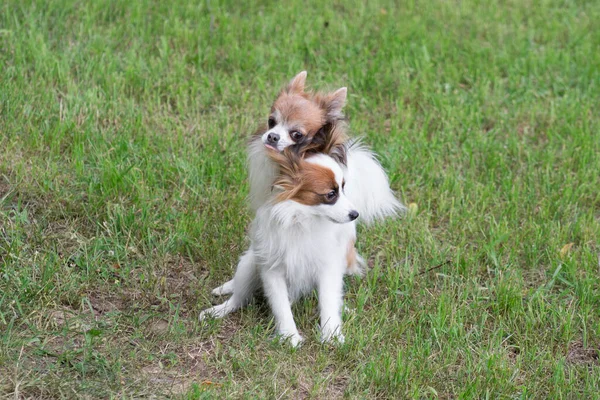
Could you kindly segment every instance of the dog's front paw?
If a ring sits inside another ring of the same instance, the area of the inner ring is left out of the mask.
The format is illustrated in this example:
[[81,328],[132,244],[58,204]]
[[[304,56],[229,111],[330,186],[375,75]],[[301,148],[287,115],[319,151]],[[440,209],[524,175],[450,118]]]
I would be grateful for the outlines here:
[[212,294],[216,296],[222,296],[232,294],[234,290],[234,283],[233,279],[216,288],[211,291]]
[[275,336],[274,339],[281,343],[289,343],[292,347],[297,348],[301,345],[304,340],[304,338],[298,333],[288,334],[280,333]]
[[225,316],[228,312],[228,310],[226,304],[222,304],[207,309],[203,311],[199,314],[199,321],[201,321],[205,319],[210,317],[215,318],[221,318]]
[[292,346],[292,347],[296,348],[300,346],[304,340],[304,339],[301,335],[297,334],[294,335],[289,337],[289,341]]
[[341,333],[341,329],[337,328],[339,329],[331,330],[324,330],[321,335],[321,342],[324,343],[333,343],[342,344],[345,342],[345,338],[343,334]]

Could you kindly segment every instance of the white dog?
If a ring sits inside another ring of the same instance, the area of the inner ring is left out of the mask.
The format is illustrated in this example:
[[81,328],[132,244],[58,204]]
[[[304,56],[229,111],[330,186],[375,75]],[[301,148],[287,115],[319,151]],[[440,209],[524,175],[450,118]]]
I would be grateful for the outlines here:
[[249,250],[241,257],[233,280],[212,291],[216,295],[232,293],[232,297],[223,303],[201,312],[200,319],[210,316],[220,318],[246,305],[260,285],[263,289],[275,318],[277,333],[283,337],[288,338],[293,346],[297,346],[303,339],[297,329],[291,310],[291,303],[314,288],[318,290],[321,325],[321,340],[326,341],[336,340],[343,343],[341,310],[343,303],[343,276],[348,268],[357,268],[354,264],[359,262],[354,246],[356,235],[355,221],[359,214],[344,193],[345,182],[342,169],[335,160],[325,154],[316,154],[303,159],[290,150],[279,151],[269,151],[269,156],[279,167],[279,175],[275,177],[274,189],[265,204],[258,209],[251,227],[251,244]]

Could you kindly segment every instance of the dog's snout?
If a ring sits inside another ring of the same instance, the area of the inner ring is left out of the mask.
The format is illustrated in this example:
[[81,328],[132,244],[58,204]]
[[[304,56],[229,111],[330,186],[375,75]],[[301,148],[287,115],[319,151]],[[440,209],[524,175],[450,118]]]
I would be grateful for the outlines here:
[[280,138],[280,135],[276,133],[270,132],[267,137],[267,141],[274,144],[278,142]]
[[351,212],[350,210],[349,217],[351,221],[353,221],[357,219],[359,215],[359,214],[356,210],[352,210]]

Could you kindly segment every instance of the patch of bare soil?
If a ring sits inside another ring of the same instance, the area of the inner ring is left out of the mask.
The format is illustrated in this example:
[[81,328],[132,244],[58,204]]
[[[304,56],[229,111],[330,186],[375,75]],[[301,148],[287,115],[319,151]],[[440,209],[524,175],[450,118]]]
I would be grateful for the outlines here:
[[158,260],[153,273],[154,275],[156,292],[160,293],[161,295],[179,303],[181,315],[187,317],[190,311],[196,311],[196,306],[202,281],[208,276],[208,269],[203,267],[200,263],[193,262],[186,257],[179,255],[174,255]]
[[[156,311],[161,311],[162,307],[166,307],[163,299],[167,298],[181,305],[180,312],[182,317],[186,317],[191,310],[195,311],[195,306],[197,302],[199,285],[197,266],[185,257],[177,255],[158,262],[156,266],[148,270],[133,269],[127,274],[123,274],[121,266],[115,263],[111,270],[115,280],[123,281],[126,286],[119,286],[110,291],[91,290],[87,295],[97,317],[112,311],[124,311],[142,307],[154,306]],[[143,275],[151,275],[150,282],[141,283],[138,278]]]
[[221,386],[220,381],[224,378],[224,374],[220,373],[216,368],[208,364],[206,360],[211,358],[214,347],[213,341],[206,341],[200,343],[187,345],[177,351],[178,359],[175,367],[167,368],[160,363],[148,365],[141,370],[146,380],[156,387],[158,391],[165,395],[173,396],[183,394],[189,391],[193,384],[197,384],[200,388],[211,386]]
[[166,260],[163,271],[164,271],[166,282],[166,288],[169,293],[174,293],[181,294],[182,298],[186,298],[190,296],[196,297],[195,289],[198,288],[198,284],[199,278],[206,278],[208,271],[207,269],[202,269],[198,270],[198,267],[187,258],[179,255]]
[[349,384],[349,377],[345,375],[339,375],[334,377],[331,382],[327,385],[327,389],[326,389],[324,398],[331,399],[340,399],[344,397],[344,394]]
[[576,341],[571,343],[570,344],[568,350],[566,359],[569,364],[578,365],[600,365],[600,349],[594,348],[585,348],[581,341]]
[[[126,308],[124,299],[122,298],[127,296],[127,294],[109,293],[93,292],[88,294],[88,298],[95,314],[97,317],[113,311],[121,311]],[[135,298],[135,292],[130,293],[130,298]]]
[[321,384],[318,393],[314,393],[314,376],[303,375],[299,376],[297,386],[294,391],[290,393],[290,398],[297,399],[303,399],[314,398],[315,394],[317,398],[330,399],[342,399],[349,384],[349,377],[342,371],[336,371],[335,367],[330,364],[322,373],[328,376],[327,380]]
[[[226,375],[215,366],[215,360],[218,343],[224,344],[230,343],[235,335],[241,328],[239,316],[234,316],[222,321],[221,327],[218,333],[214,334],[207,338],[197,340],[183,344],[174,345],[173,343],[165,342],[159,347],[165,352],[174,352],[178,358],[168,367],[159,362],[145,366],[141,370],[145,380],[153,384],[162,395],[173,396],[185,393],[195,384],[201,389],[211,387],[219,387]],[[164,321],[158,320],[151,323],[151,330],[165,329]]]

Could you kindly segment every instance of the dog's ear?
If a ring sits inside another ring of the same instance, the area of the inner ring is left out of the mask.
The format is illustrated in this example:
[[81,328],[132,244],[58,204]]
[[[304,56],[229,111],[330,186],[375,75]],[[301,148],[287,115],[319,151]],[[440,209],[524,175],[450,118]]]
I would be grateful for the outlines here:
[[287,87],[286,91],[291,94],[293,93],[296,94],[303,93],[304,91],[307,74],[307,72],[306,71],[302,71],[293,78],[289,83]]
[[329,153],[330,156],[340,164],[347,166],[347,149],[345,144],[344,143],[340,143],[335,145],[334,145]]
[[322,104],[326,112],[326,117],[327,121],[333,122],[344,118],[344,113],[343,115],[342,110],[346,103],[347,95],[347,87],[342,87],[334,92],[325,96]]
[[334,92],[325,94],[315,94],[314,99],[325,113],[325,121],[323,125],[312,138],[310,142],[300,146],[293,146],[298,148],[298,153],[324,153],[332,157],[340,164],[347,165],[346,144],[348,137],[346,133],[347,120],[342,111],[345,104],[347,95],[347,87],[342,87]]

